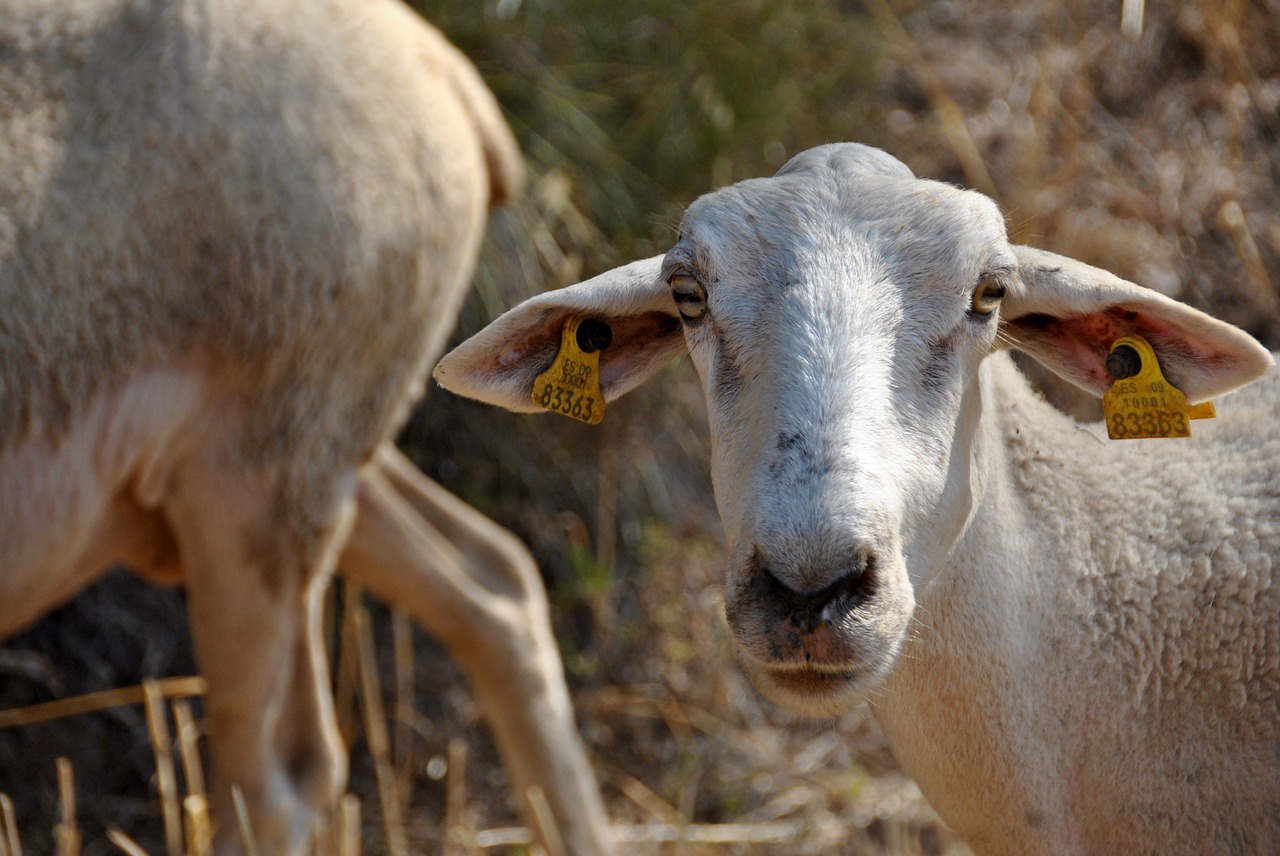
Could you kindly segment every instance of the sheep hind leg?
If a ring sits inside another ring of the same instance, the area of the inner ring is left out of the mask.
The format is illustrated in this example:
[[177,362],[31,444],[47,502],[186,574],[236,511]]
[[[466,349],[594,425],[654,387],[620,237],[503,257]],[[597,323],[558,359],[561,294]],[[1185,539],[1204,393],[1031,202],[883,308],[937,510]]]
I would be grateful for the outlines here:
[[[612,852],[602,803],[576,728],[560,657],[551,632],[545,593],[531,556],[515,537],[431,481],[390,445],[384,446],[361,474],[355,529],[338,563],[342,573],[360,582],[385,601],[398,604],[451,651],[469,677],[495,737],[526,819],[539,832],[539,814],[531,801],[534,788],[541,789],[565,853],[587,856]],[[551,853],[559,848],[544,839]]]
[[[332,808],[346,775],[346,759],[334,718],[321,626],[323,597],[338,549],[348,531],[353,501],[336,499],[324,522],[303,521],[301,512],[281,502],[279,490],[222,462],[201,461],[178,472],[165,507],[187,578],[189,612],[198,665],[207,682],[206,709],[210,722],[217,828],[215,850],[221,856],[248,852],[244,836],[248,831],[257,853],[290,856],[307,852],[312,825]],[[231,788],[239,787],[248,815],[247,831],[237,820]]]

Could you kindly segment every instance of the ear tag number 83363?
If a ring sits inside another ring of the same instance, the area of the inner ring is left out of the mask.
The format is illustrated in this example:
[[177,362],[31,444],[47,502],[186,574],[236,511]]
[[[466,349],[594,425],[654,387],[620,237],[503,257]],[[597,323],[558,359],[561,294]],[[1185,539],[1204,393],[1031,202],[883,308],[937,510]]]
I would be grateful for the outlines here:
[[575,315],[567,320],[563,329],[560,349],[552,365],[535,379],[531,396],[534,403],[540,407],[589,424],[597,424],[604,418],[605,404],[599,381],[599,354],[612,343],[612,331],[608,324],[598,319]]
[[1216,412],[1212,401],[1190,406],[1184,393],[1167,381],[1163,375],[1153,348],[1144,338],[1126,335],[1114,342],[1107,360],[1107,371],[1116,380],[1103,397],[1104,416],[1110,439],[1135,439],[1191,437],[1190,420],[1216,417]]

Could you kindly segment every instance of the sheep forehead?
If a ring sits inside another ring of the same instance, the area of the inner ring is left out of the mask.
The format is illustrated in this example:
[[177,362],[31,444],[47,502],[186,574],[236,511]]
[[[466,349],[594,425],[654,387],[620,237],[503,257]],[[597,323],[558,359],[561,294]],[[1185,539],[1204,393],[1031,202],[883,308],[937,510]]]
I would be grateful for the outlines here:
[[668,263],[690,263],[709,283],[751,283],[753,287],[793,287],[799,279],[811,280],[811,287],[840,291],[853,284],[847,275],[856,270],[866,279],[888,281],[900,288],[945,283],[966,291],[987,269],[1014,266],[1003,222],[997,207],[987,197],[937,182],[896,175],[853,173],[830,170],[807,170],[739,183],[702,197],[689,208],[681,224],[681,239]]

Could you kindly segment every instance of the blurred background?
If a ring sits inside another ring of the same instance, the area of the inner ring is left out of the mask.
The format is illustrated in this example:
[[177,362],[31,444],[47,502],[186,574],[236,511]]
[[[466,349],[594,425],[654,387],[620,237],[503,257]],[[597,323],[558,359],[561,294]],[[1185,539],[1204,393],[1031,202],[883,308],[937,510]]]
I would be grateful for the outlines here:
[[[1236,323],[1274,349],[1280,336],[1280,0],[1193,0],[1149,5],[1119,0],[812,0],[800,4],[755,0],[417,0],[415,6],[471,57],[500,101],[525,153],[531,178],[525,198],[493,215],[471,298],[460,317],[455,342],[523,298],[667,249],[684,205],[721,184],[773,172],[794,153],[816,144],[851,139],[885,148],[921,175],[979,189],[1001,203],[1014,239],[1077,257]],[[825,722],[795,719],[759,699],[734,666],[722,618],[719,526],[711,496],[704,408],[692,370],[683,358],[611,409],[595,428],[551,416],[515,416],[432,391],[414,412],[400,443],[427,473],[526,540],[542,567],[579,720],[615,822],[739,824],[739,838],[711,844],[638,843],[634,853],[965,853],[901,774],[864,709]],[[450,787],[467,797],[450,822],[479,830],[515,823],[501,769],[461,675],[434,643],[375,608],[374,619],[390,706],[395,674],[411,673],[415,713],[399,708],[397,761],[409,786],[407,829],[417,852],[440,853]],[[151,589],[117,572],[27,633],[0,646],[0,709],[193,671],[180,592]],[[50,853],[57,810],[54,758],[67,755],[75,763],[86,853],[116,852],[100,831],[114,824],[148,846],[162,840],[151,747],[140,708],[125,707],[0,732],[0,791],[15,797],[28,853]],[[383,853],[371,767],[360,727],[353,727],[353,789],[366,800],[365,853]],[[1092,405],[1050,388],[1055,403],[1087,417]]]

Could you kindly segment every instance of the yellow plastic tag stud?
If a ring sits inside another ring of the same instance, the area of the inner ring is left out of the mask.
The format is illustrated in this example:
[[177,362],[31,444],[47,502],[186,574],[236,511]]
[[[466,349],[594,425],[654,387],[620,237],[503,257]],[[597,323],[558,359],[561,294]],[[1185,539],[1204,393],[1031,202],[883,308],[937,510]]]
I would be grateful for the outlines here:
[[531,396],[534,403],[542,408],[590,424],[597,424],[604,418],[605,402],[599,383],[599,353],[611,344],[612,334],[609,325],[600,320],[581,316],[572,316],[563,327],[560,349],[552,365],[535,379]]
[[1115,381],[1103,397],[1104,416],[1110,439],[1138,439],[1191,437],[1190,420],[1216,417],[1216,412],[1212,401],[1188,406],[1185,394],[1165,379],[1153,349],[1145,339],[1135,336],[1125,336],[1114,342],[1107,360],[1107,369]]

